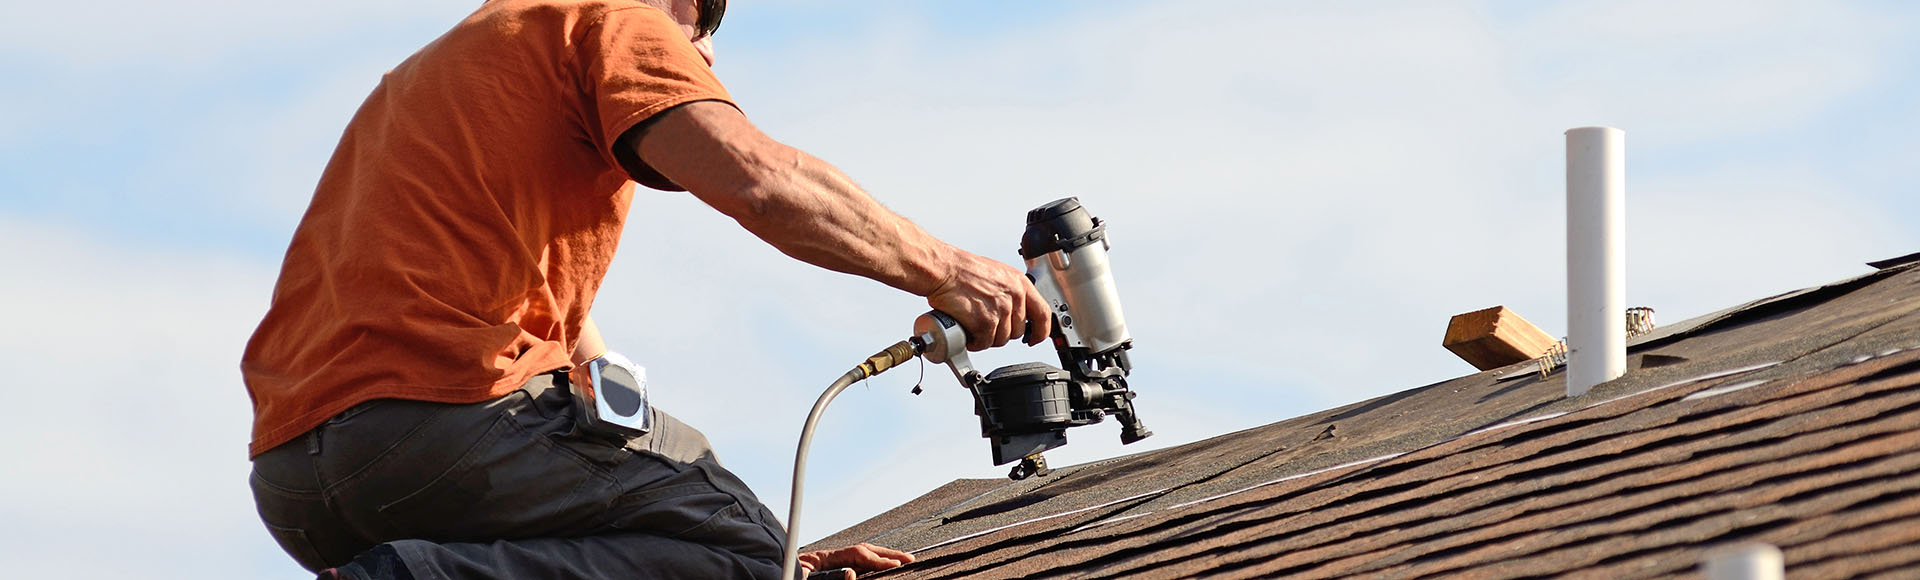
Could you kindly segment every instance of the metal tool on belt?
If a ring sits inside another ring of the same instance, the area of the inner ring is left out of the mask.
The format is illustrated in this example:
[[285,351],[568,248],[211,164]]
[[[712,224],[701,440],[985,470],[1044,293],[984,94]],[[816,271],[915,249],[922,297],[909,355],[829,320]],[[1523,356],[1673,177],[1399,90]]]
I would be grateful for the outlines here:
[[637,437],[647,434],[652,427],[651,412],[646,393],[646,369],[616,352],[609,352],[574,367],[569,373],[569,389],[575,405],[577,426],[586,431],[614,437]]

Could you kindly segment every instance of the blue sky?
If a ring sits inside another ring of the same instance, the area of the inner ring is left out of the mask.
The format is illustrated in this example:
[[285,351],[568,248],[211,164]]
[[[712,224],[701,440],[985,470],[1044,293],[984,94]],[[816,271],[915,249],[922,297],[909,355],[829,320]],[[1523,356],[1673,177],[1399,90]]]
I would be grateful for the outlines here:
[[[1157,437],[1123,449],[1110,425],[1076,430],[1053,463],[1069,464],[1219,435],[1472,372],[1437,345],[1449,315],[1503,303],[1556,335],[1564,331],[1562,130],[1611,124],[1628,132],[1629,300],[1672,322],[1762,296],[1865,272],[1860,262],[1920,251],[1920,200],[1910,168],[1920,166],[1920,39],[1920,8],[1893,2],[1706,1],[1305,3],[1246,0],[1022,2],[736,0],[719,37],[719,75],[762,129],[844,168],[885,204],[960,247],[1011,262],[1025,210],[1073,194],[1113,224],[1114,264],[1135,336],[1140,411]],[[248,408],[236,367],[241,345],[264,310],[281,253],[342,126],[381,73],[474,8],[471,1],[285,3],[191,0],[171,3],[9,3],[0,38],[0,242],[0,299],[14,305],[0,360],[14,370],[17,418],[0,424],[8,449],[0,458],[0,559],[24,577],[206,577],[256,578],[301,576],[258,526],[245,485]],[[796,428],[819,389],[865,355],[903,336],[925,303],[873,283],[796,264],[684,194],[641,193],[595,313],[614,346],[651,368],[656,402],[709,434],[722,458],[782,514]],[[926,369],[927,395],[907,396],[917,372],[912,364],[844,394],[817,435],[804,536],[821,537],[958,477],[997,477],[964,396],[943,368]],[[982,366],[1053,358],[1045,349],[1005,348],[980,356]]]

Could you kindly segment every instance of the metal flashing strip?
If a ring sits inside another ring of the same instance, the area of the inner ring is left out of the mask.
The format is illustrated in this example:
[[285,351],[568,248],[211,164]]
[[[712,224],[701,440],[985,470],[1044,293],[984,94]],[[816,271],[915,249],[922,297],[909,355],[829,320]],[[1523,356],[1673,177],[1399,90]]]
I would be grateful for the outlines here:
[[1719,378],[1741,374],[1778,365],[1785,361],[1774,361],[1719,371],[1673,382],[1641,392],[1649,392],[1701,381]]
[[1157,513],[1165,510],[1157,510],[1098,520],[1093,521],[1074,528],[1065,532],[1070,534],[1105,525],[1147,516]]
[[[1692,383],[1737,375],[1778,365],[1784,361],[1771,362],[1718,371],[1672,382],[1656,387],[1584,405],[1581,409],[1588,409],[1634,397],[1646,393],[1670,388]],[[1469,431],[1448,440],[1452,440],[1555,418],[1567,415],[1571,411],[1561,411],[1497,424]],[[1752,384],[1743,383],[1726,387],[1720,387],[1688,395],[1684,400],[1691,400],[1713,396],[1758,385],[1767,381],[1759,381]]]
[[1848,361],[1846,364],[1850,365],[1859,364],[1878,358],[1889,356],[1910,350],[1914,348],[1895,348],[1886,350],[1873,354],[1862,355]]
[[1467,432],[1455,437],[1454,439],[1485,433],[1493,431],[1551,419],[1566,415],[1569,413],[1564,411],[1544,414],[1539,416],[1516,420],[1484,427]]
[[1643,394],[1697,382],[1737,375],[1778,365],[1785,361],[1775,361],[1764,363],[1715,372],[1668,383],[1663,385],[1588,404],[1583,409],[1592,408],[1627,399]]
[[1721,395],[1743,390],[1771,382],[1771,379],[1755,379],[1707,389],[1686,395],[1680,401],[1692,401]]
[[920,548],[908,551],[912,553],[918,553],[966,540],[1031,523],[1081,513],[1138,499],[1165,493],[1173,488],[1161,489],[1107,502],[1100,504],[1021,521],[953,538]]
[[[1680,400],[1685,401],[1698,400],[1730,393],[1755,387],[1771,382],[1771,379],[1754,379],[1706,389],[1685,396]],[[1861,355],[1851,359],[1840,366],[1847,366],[1861,364],[1875,359],[1894,355],[1913,349],[1907,348],[1894,348],[1881,351],[1877,353]]]

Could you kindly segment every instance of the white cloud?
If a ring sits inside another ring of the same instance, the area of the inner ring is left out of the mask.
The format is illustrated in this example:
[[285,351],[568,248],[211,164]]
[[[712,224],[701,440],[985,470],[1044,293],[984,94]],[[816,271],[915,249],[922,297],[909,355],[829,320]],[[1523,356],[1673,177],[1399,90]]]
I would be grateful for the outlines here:
[[1576,112],[1595,116],[1600,122],[1657,129],[1684,141],[1724,140],[1788,127],[1868,84],[1884,73],[1883,52],[1898,33],[1894,24],[1855,5],[1840,3],[1814,4],[1780,1],[1749,2],[1636,0],[1628,2],[1559,3],[1515,24],[1511,37],[1515,46],[1528,49],[1515,59],[1527,75],[1515,79],[1525,93]]
[[286,98],[262,102],[237,103],[187,130],[179,139],[195,146],[161,150],[131,169],[134,194],[152,198],[157,191],[177,192],[168,197],[177,203],[188,203],[219,216],[220,221],[273,223],[269,231],[290,232],[307,205],[312,192],[348,120],[394,61],[364,58],[312,77],[312,84]]
[[[236,368],[242,345],[265,304],[272,278],[260,267],[200,254],[135,249],[71,230],[0,219],[0,247],[14,248],[0,283],[0,301],[14,306],[7,317],[13,331],[0,336],[0,348],[10,375],[12,416],[0,425],[0,438],[10,442],[0,470],[13,475],[0,482],[0,494],[17,499],[0,506],[9,531],[0,556],[20,573],[41,577],[169,576],[175,569],[182,578],[204,572],[209,561],[237,562],[275,547],[255,517],[246,481],[250,408]],[[274,575],[297,571],[287,559]]]
[[1914,242],[1914,231],[1905,231],[1882,209],[1848,194],[1843,188],[1804,167],[1735,166],[1653,183],[1632,192],[1637,208],[1628,210],[1638,219],[1630,222],[1629,275],[1630,301],[1673,305],[1678,312],[1703,313],[1784,291],[1830,282],[1867,272],[1864,262],[1907,253],[1911,246],[1889,245],[1888,241]]
[[9,17],[0,28],[0,52],[34,55],[62,67],[115,68],[135,60],[172,68],[190,69],[268,47],[278,48],[324,38],[344,32],[370,39],[391,35],[394,24],[415,25],[430,21],[442,29],[480,4],[471,0],[437,0],[429,2],[386,2],[359,0],[313,3],[274,3],[237,0],[185,0],[173,2],[19,3],[9,6]]

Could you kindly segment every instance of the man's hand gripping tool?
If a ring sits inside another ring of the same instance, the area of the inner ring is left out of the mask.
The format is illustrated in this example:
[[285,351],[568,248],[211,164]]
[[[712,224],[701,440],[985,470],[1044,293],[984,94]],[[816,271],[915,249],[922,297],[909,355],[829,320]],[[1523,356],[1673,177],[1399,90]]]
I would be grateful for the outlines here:
[[1106,227],[1074,198],[1065,198],[1029,211],[1020,249],[1029,277],[1050,308],[1053,324],[1051,337],[1063,368],[1037,362],[1009,365],[983,375],[974,369],[967,354],[965,332],[951,316],[934,310],[917,318],[911,345],[928,361],[949,366],[963,387],[973,394],[984,437],[989,439],[995,466],[1020,461],[1008,476],[1017,480],[1049,471],[1042,453],[1066,444],[1065,429],[1098,423],[1111,413],[1122,423],[1121,442],[1128,445],[1152,434],[1135,415],[1127,379],[1131,366],[1126,352],[1132,347],[1109,266]]

